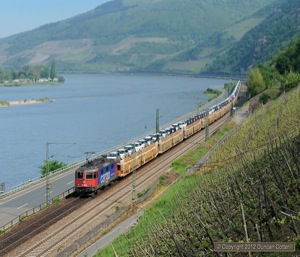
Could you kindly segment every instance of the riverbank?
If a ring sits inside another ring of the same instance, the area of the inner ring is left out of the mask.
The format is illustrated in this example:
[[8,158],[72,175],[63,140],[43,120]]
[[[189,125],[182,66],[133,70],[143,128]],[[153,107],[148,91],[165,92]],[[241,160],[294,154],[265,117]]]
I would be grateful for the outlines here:
[[0,108],[3,107],[15,106],[20,105],[27,105],[41,103],[47,102],[51,102],[55,101],[53,99],[45,98],[41,98],[39,99],[25,100],[9,101],[0,101]]

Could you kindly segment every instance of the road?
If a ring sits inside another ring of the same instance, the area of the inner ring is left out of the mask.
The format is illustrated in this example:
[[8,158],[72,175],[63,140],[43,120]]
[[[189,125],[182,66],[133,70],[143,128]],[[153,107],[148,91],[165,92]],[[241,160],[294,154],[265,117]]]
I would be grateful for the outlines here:
[[[6,197],[0,200],[0,231],[9,224],[13,221],[15,225],[15,223],[19,220],[18,216],[26,215],[26,212],[30,211],[34,208],[39,209],[39,206],[43,205],[46,201],[46,182],[40,183],[33,187],[30,187],[25,190],[22,190],[16,193]],[[74,170],[71,170],[66,173],[53,178],[49,180],[52,186],[52,187],[49,191],[51,199],[74,187]]]

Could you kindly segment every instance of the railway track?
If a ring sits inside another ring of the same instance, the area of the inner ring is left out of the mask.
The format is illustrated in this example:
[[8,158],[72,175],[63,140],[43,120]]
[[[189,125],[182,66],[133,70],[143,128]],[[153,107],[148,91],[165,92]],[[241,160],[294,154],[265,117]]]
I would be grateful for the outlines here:
[[[73,205],[74,208],[69,207],[69,211],[59,210],[46,218],[46,220],[39,220],[31,224],[29,229],[20,230],[18,237],[11,237],[6,239],[7,245],[4,244],[5,248],[1,248],[0,256],[55,256],[70,244],[87,233],[91,229],[105,220],[116,211],[117,205],[130,205],[132,202],[132,177],[129,175],[114,185],[103,190],[97,197],[84,199],[78,198],[71,202],[67,205]],[[152,184],[163,174],[170,169],[170,164],[173,160],[195,148],[205,137],[205,131],[203,130],[189,138],[182,143],[166,152],[164,155],[160,156],[139,169],[135,174],[135,188],[141,191],[147,188]],[[210,133],[216,131],[227,119],[228,115],[226,115],[214,123],[210,127]]]
[[65,215],[74,211],[82,205],[83,199],[78,198],[71,198],[66,201],[67,202],[57,208],[50,208],[49,210],[45,210],[40,213],[36,214],[36,217],[30,217],[27,221],[20,224],[10,232],[7,233],[0,237],[0,257],[6,254],[19,245],[26,241],[28,238],[40,233],[41,232],[46,229],[53,224],[58,220]]

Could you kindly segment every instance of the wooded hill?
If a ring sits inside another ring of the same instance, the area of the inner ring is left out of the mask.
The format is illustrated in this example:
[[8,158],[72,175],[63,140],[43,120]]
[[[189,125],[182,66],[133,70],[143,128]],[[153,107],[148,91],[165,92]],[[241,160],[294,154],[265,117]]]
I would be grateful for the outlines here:
[[232,73],[245,73],[250,69],[266,61],[270,60],[273,55],[289,43],[295,38],[300,36],[300,0],[287,0],[270,15],[261,23],[246,33],[242,39],[233,46],[230,50],[223,53],[216,58],[211,66],[206,70],[213,71],[217,70]]
[[8,37],[0,40],[0,67],[5,68],[18,68],[25,65],[47,64],[54,58],[59,72],[158,72],[187,73],[198,74],[216,54],[226,50],[243,36],[249,30],[259,24],[277,9],[286,0],[183,0],[179,1],[169,0],[159,0],[155,1],[145,0],[113,0],[90,11],[66,20],[45,25],[33,30]]

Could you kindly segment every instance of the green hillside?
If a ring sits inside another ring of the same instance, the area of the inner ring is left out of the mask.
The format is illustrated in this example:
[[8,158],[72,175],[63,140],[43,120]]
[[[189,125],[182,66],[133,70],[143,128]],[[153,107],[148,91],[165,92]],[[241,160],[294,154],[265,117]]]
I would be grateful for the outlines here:
[[154,1],[146,0],[113,0],[90,11],[66,20],[45,25],[36,29],[0,40],[0,66],[6,68],[18,68],[24,65],[46,64],[54,58],[57,63],[57,67],[60,72],[140,72],[144,71],[194,73],[198,73],[207,61],[207,54],[221,49],[225,49],[250,29],[264,19],[270,11],[270,7],[259,16],[253,17],[254,14],[281,0],[205,0],[201,1],[193,0],[158,0]]
[[300,36],[300,1],[296,0],[286,0],[281,6],[274,9],[272,13],[266,20],[255,27],[245,34],[243,38],[238,42],[228,51],[218,56],[211,66],[207,68],[207,71],[216,71],[232,73],[246,73],[251,68],[270,59],[282,46],[286,45],[294,38]]

